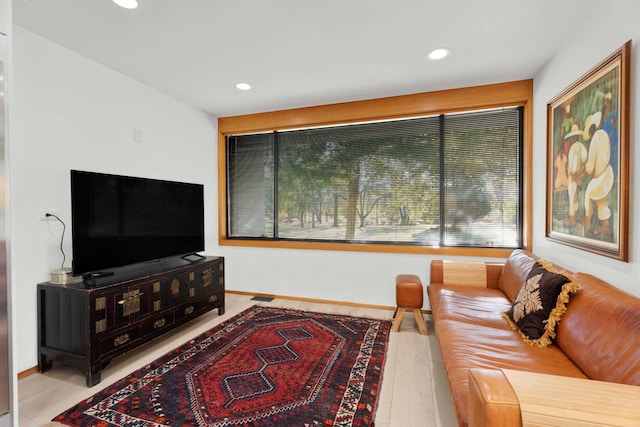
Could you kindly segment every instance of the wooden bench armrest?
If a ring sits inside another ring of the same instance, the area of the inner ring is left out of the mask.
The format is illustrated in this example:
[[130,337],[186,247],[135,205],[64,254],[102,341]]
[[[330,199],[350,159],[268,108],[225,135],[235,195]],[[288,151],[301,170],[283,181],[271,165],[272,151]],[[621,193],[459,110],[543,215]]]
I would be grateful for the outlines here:
[[496,288],[501,274],[504,263],[492,262],[474,262],[441,260],[432,260],[430,268],[430,283],[436,283],[460,285],[466,285]]
[[518,398],[523,426],[562,426],[566,425],[579,426],[640,426],[640,386],[636,386],[623,384],[511,370],[502,370]]
[[640,386],[629,385],[513,370],[469,369],[469,427],[510,426],[518,427],[561,426],[640,426]]

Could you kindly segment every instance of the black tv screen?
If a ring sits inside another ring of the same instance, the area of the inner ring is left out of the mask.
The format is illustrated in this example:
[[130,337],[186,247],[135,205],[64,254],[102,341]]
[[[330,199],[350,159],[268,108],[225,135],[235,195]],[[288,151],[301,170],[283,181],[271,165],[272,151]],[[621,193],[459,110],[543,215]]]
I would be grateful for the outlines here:
[[204,250],[204,202],[203,185],[144,178],[71,170],[72,229],[73,274],[101,271],[122,266],[169,257],[195,253]]

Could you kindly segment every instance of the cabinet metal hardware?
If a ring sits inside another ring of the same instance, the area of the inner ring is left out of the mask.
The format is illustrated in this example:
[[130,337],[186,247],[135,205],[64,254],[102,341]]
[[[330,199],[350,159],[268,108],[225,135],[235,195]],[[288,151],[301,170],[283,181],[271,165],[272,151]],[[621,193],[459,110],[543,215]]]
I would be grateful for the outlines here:
[[118,301],[118,304],[121,305],[125,304],[127,302],[140,297],[145,294],[141,292],[139,293],[131,292],[133,293],[127,293],[125,294],[123,299]]
[[96,333],[100,333],[106,330],[107,324],[107,323],[106,319],[103,319],[96,321],[95,327],[95,331]]
[[140,297],[145,294],[138,289],[136,289],[125,293],[124,292],[122,300],[118,301],[118,305],[122,305],[122,316],[129,316],[136,313],[140,312]]
[[180,291],[180,282],[178,279],[174,279],[171,283],[171,291],[172,295],[175,295],[179,293]]
[[116,337],[114,340],[114,346],[118,347],[130,341],[130,337],[129,334],[125,333]]
[[186,316],[187,315],[192,314],[194,311],[194,307],[192,306],[188,306],[190,307],[185,308],[184,312]]
[[213,273],[211,268],[207,268],[209,269],[205,269],[202,273],[202,282],[203,282],[202,286],[205,287],[209,286],[212,283],[213,279]]
[[157,319],[154,323],[154,328],[157,329],[163,327],[166,323],[166,322],[165,318],[160,318],[162,319]]

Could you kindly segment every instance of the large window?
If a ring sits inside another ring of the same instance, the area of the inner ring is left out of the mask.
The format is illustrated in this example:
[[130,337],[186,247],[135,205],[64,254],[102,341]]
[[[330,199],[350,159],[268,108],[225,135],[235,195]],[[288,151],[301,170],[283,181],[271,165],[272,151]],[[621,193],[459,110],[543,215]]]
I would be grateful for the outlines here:
[[521,247],[521,155],[522,151],[521,108],[497,110],[401,120],[244,135],[227,136],[228,176],[228,237],[317,241],[407,244],[431,246],[472,246],[514,248]]
[[240,242],[262,246],[314,247],[329,244],[332,249],[361,247],[428,248],[439,250],[448,248],[513,249],[527,246],[526,157],[525,104],[516,103],[472,111],[468,108],[436,114],[340,124],[289,128],[285,126],[246,132],[221,131],[221,153],[224,157],[224,190],[219,202],[224,203],[221,237],[224,243]]

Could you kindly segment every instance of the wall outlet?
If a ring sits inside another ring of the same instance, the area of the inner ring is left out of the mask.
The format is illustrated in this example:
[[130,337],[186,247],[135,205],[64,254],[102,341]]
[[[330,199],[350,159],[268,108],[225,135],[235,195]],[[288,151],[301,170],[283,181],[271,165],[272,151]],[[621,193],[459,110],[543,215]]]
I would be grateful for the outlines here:
[[39,220],[41,221],[45,221],[56,220],[56,218],[51,216],[47,217],[46,215],[49,214],[58,215],[58,211],[56,210],[44,210],[40,212]]

